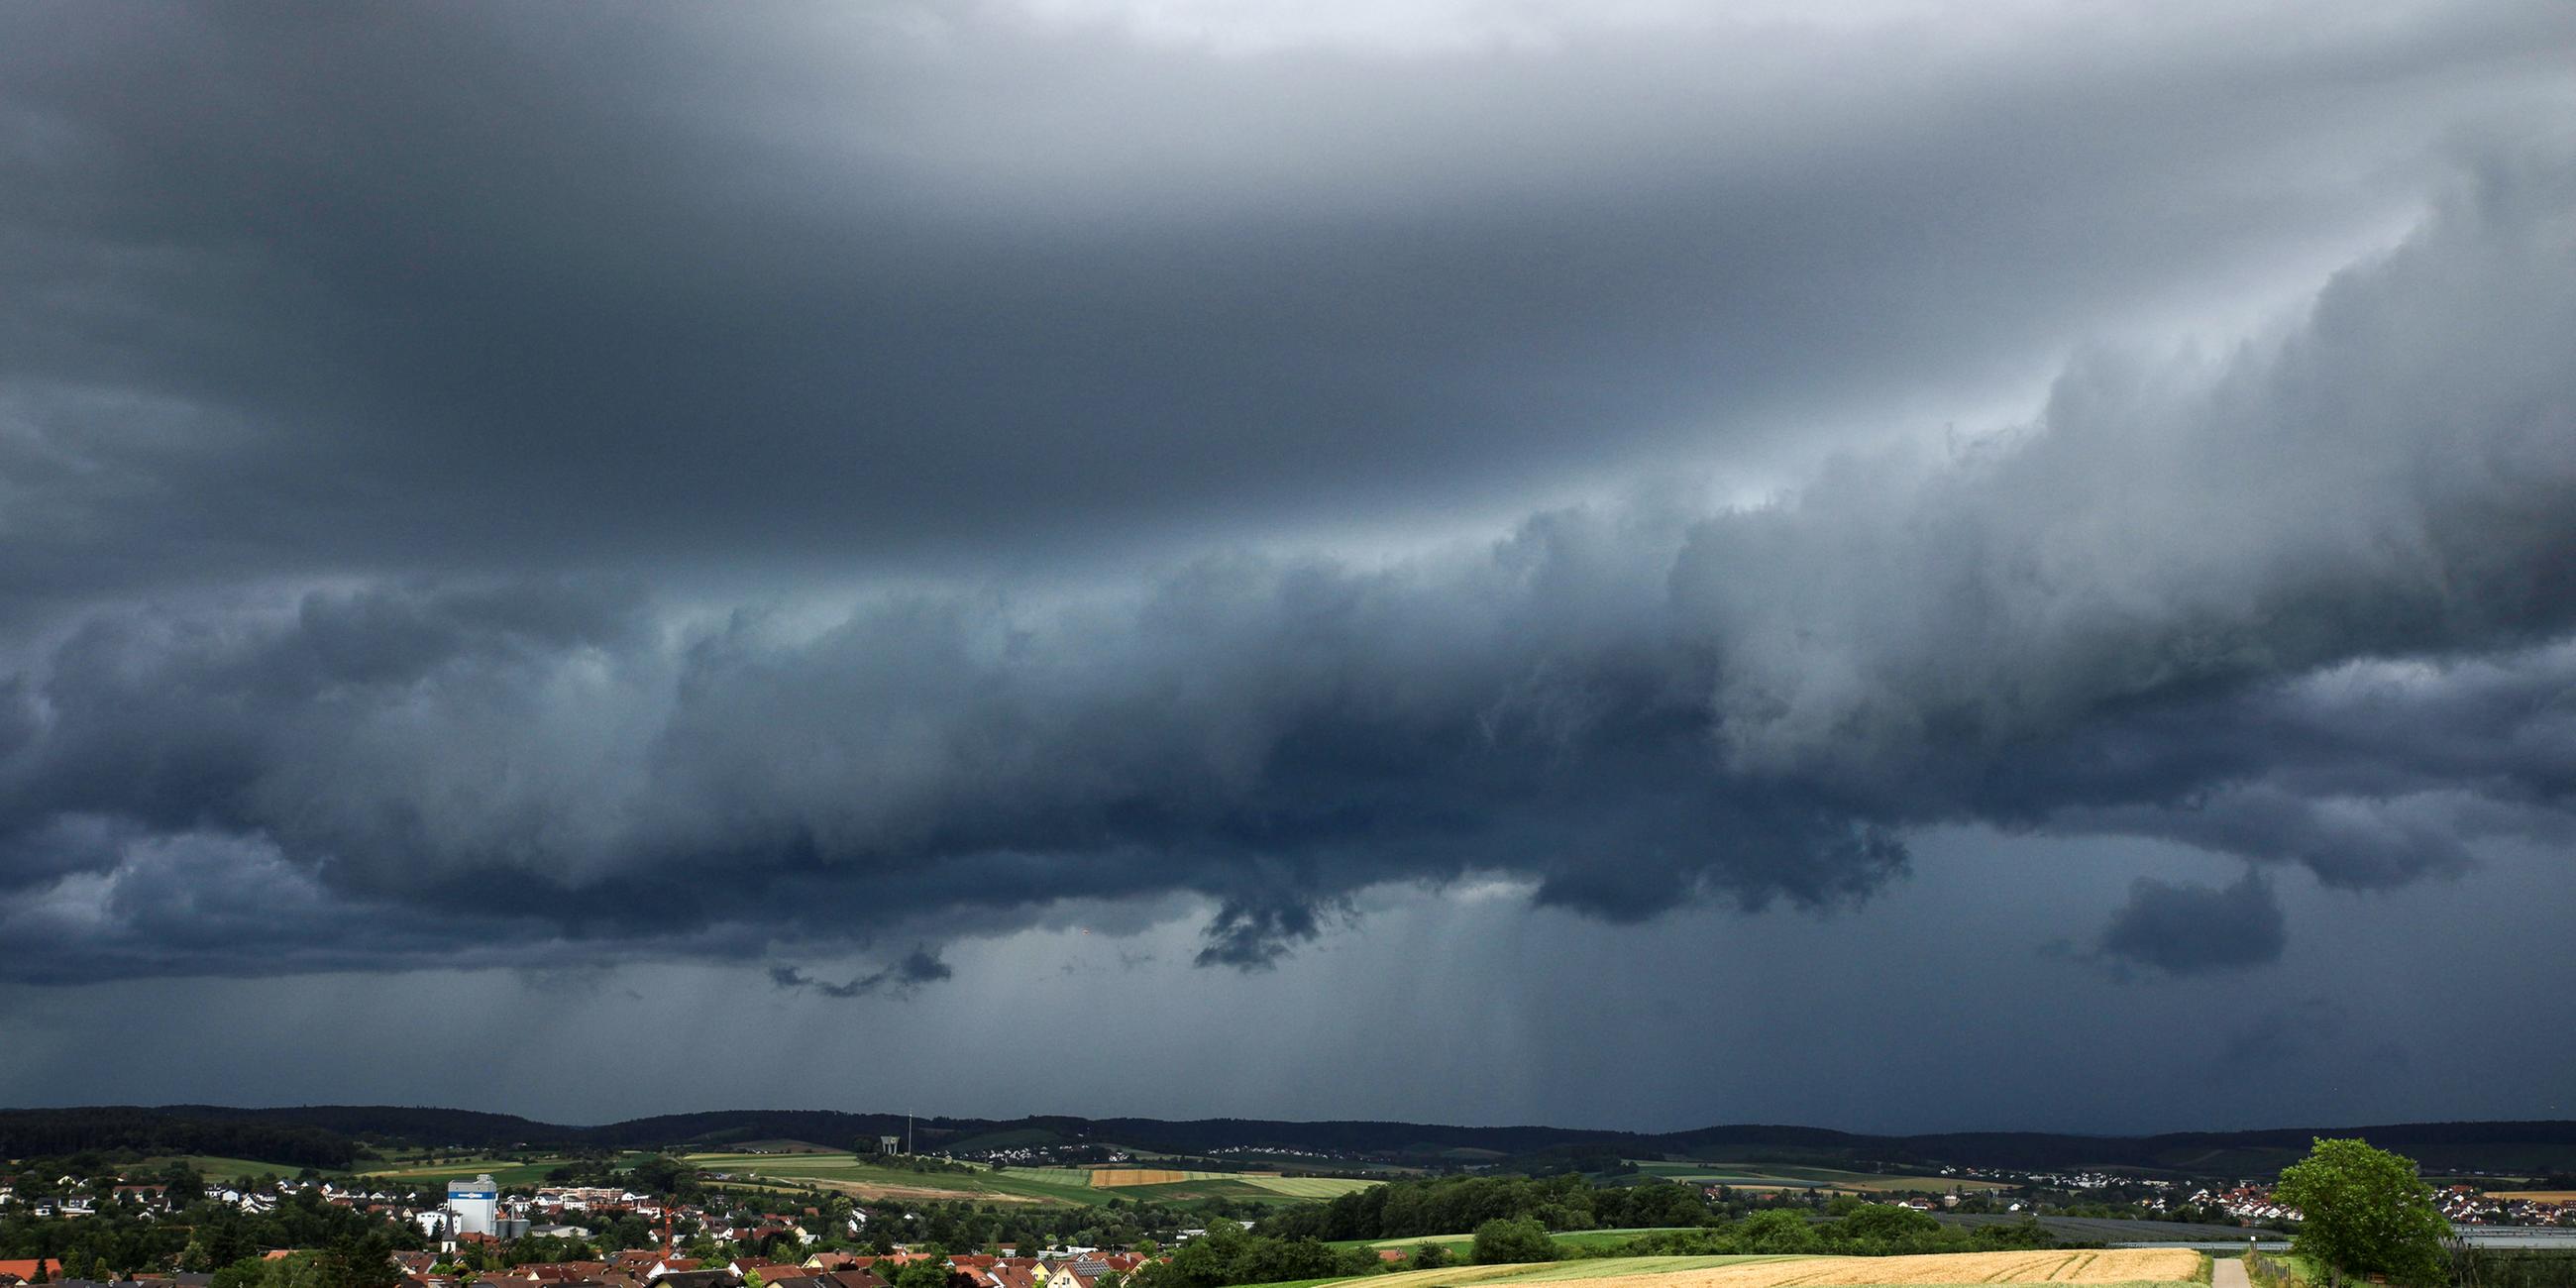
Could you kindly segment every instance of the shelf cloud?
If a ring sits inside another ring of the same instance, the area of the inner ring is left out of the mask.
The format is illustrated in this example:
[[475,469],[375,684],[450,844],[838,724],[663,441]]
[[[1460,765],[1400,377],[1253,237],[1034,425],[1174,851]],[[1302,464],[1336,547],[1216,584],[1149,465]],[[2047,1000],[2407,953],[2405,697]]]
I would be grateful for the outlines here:
[[[1379,560],[1217,548],[1128,587],[1037,597],[994,583],[748,602],[711,613],[628,577],[365,577],[304,591],[149,597],[80,611],[10,674],[0,720],[0,795],[15,932],[75,926],[96,945],[93,973],[415,965],[464,941],[503,959],[543,960],[584,939],[689,954],[755,923],[779,945],[846,942],[854,910],[926,943],[967,920],[1012,925],[1057,901],[1192,893],[1219,906],[1198,964],[1260,969],[1314,936],[1361,888],[1499,873],[1535,881],[1537,903],[1623,920],[1697,903],[1830,909],[1864,900],[1907,869],[1906,830],[1933,823],[2166,838],[2256,865],[2225,891],[2143,881],[2101,936],[2099,952],[2177,973],[2271,959],[2285,937],[2263,868],[2295,864],[2329,885],[2386,889],[2472,867],[2476,836],[2563,837],[2575,744],[2563,710],[2576,614],[2576,369],[2576,237],[2565,158],[2547,151],[2488,160],[2402,244],[2340,272],[2295,327],[2215,356],[2073,361],[2033,422],[1947,449],[1852,449],[1770,502],[1728,508],[1659,493],[1532,514],[1500,538]],[[171,951],[174,918],[293,919],[316,957]],[[440,930],[417,941],[381,935],[373,909]],[[884,980],[934,981],[917,953]]]

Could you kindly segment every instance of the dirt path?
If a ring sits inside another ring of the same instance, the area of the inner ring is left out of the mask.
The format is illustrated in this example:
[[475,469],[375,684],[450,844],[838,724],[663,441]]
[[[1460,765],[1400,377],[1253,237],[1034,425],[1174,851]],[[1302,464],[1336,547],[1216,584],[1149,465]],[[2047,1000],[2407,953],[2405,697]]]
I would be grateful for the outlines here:
[[2212,1288],[2251,1288],[2250,1279],[2242,1259],[2235,1257],[2219,1257],[2212,1260],[2213,1273]]

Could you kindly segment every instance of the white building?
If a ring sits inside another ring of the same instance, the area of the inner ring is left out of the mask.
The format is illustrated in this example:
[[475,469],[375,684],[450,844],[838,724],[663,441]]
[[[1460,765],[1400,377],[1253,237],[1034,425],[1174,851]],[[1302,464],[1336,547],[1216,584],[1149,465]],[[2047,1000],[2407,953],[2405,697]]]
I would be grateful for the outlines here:
[[491,1235],[495,1233],[495,1221],[498,1198],[498,1188],[492,1176],[486,1173],[473,1181],[451,1180],[447,1186],[448,1231],[451,1238],[463,1234]]

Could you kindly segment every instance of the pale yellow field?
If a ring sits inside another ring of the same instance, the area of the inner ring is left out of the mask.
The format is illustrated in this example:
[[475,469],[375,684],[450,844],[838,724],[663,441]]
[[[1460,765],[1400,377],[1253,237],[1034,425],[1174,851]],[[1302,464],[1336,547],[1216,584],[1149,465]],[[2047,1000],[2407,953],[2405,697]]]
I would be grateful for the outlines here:
[[2109,1283],[2152,1280],[2190,1280],[2198,1277],[2202,1255],[2189,1250],[2126,1249],[2094,1251],[2030,1251],[1878,1257],[1823,1257],[1807,1260],[1713,1267],[1702,1270],[1613,1277],[1587,1281],[1587,1288],[1843,1288],[1857,1285],[2007,1283]]
[[2576,1190],[2527,1190],[2514,1191],[2489,1192],[2489,1197],[2511,1200],[2528,1200],[2538,1202],[2563,1203],[2576,1202]]

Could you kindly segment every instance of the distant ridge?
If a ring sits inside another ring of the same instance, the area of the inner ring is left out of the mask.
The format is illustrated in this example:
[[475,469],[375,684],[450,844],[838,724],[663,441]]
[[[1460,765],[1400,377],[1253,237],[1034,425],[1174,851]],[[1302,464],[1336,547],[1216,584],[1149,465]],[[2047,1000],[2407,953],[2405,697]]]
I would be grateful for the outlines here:
[[[2015,1132],[1872,1135],[1790,1125],[1720,1125],[1665,1134],[1530,1126],[1476,1127],[1379,1121],[1183,1120],[1035,1116],[1005,1120],[924,1116],[913,1123],[920,1143],[930,1150],[1005,1135],[1015,1140],[1091,1141],[1182,1154],[1201,1154],[1231,1146],[1434,1157],[1451,1150],[1517,1157],[1577,1146],[1611,1146],[1634,1155],[1668,1154],[1778,1163],[1874,1162],[2054,1170],[2119,1167],[2224,1175],[2262,1176],[2299,1157],[2316,1136],[2358,1136],[2415,1158],[2433,1171],[2576,1172],[2576,1121],[2445,1122],[2116,1136]],[[823,1110],[723,1110],[647,1117],[594,1126],[549,1124],[511,1115],[435,1107],[361,1106],[240,1107],[175,1105],[0,1110],[0,1158],[117,1149],[211,1153],[329,1169],[347,1167],[364,1144],[626,1148],[707,1147],[786,1138],[839,1146],[904,1131],[904,1115]]]

